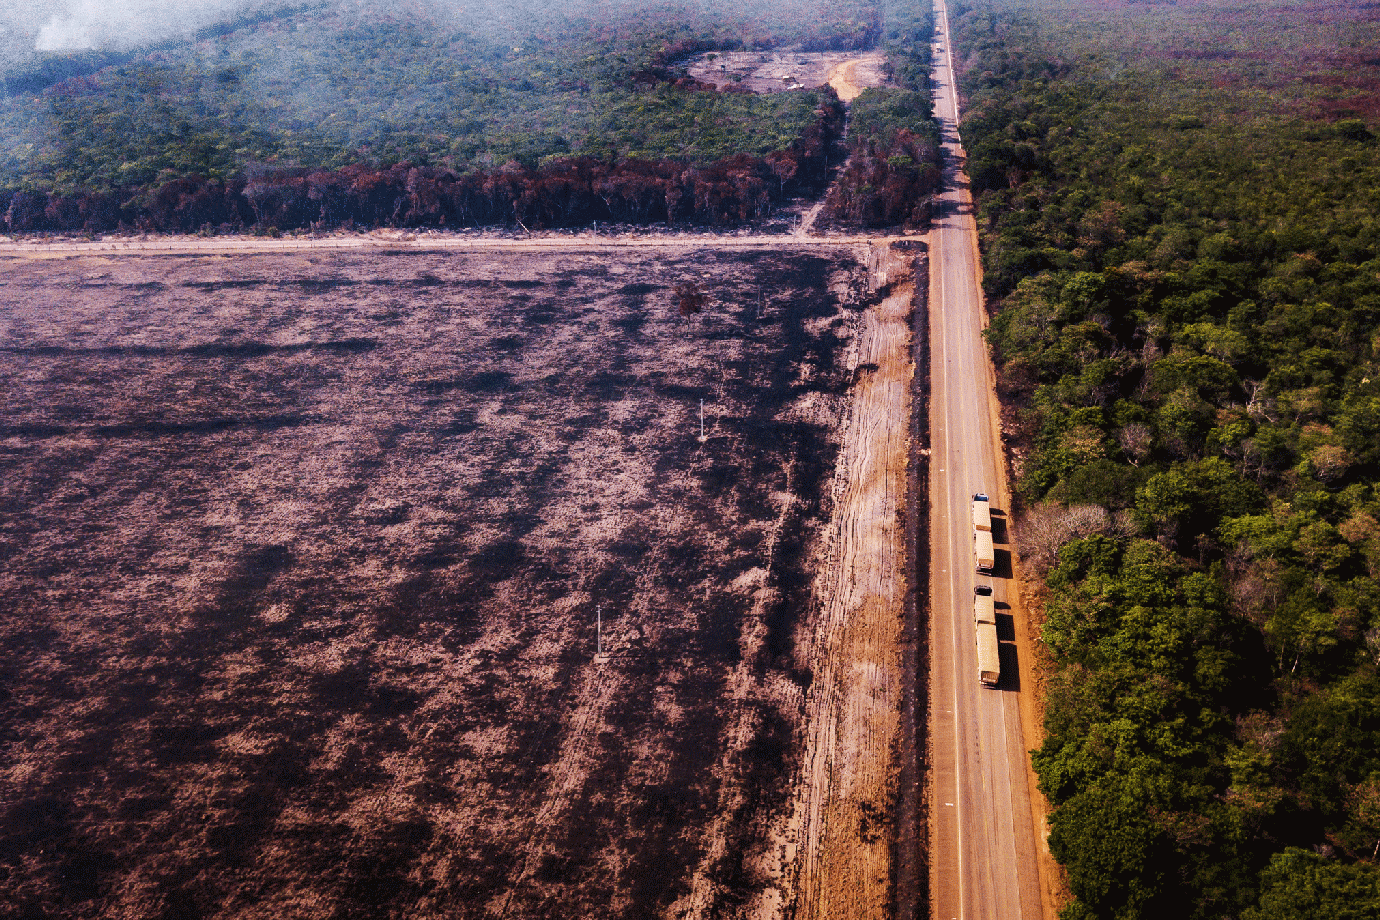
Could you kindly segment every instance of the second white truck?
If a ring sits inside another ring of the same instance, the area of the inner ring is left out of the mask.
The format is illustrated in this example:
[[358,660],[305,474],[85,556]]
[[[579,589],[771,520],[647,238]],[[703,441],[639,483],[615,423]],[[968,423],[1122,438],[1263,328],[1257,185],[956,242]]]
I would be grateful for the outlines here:
[[974,530],[974,549],[977,573],[992,575],[995,565],[994,545],[991,531]]
[[975,530],[991,531],[992,527],[989,496],[984,493],[974,493],[972,504],[972,519]]

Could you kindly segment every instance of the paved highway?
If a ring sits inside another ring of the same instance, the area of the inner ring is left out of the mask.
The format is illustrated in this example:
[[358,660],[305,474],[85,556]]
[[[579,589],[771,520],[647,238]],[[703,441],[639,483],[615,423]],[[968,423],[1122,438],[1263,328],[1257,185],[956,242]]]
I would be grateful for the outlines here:
[[[946,9],[943,0],[936,0],[937,17],[935,86],[936,114],[941,118],[949,170],[940,211],[930,238],[931,436],[931,635],[930,731],[931,743],[931,917],[935,920],[1012,920],[1042,917],[1037,846],[1026,767],[1027,745],[1022,730],[1013,621],[1008,603],[1014,590],[1004,516],[993,516],[998,558],[995,577],[976,574],[969,503],[974,492],[990,493],[994,510],[1009,507],[995,422],[989,362],[981,334],[983,318],[975,226],[957,129],[957,111]],[[998,688],[984,688],[977,678],[972,599],[976,583],[995,586],[1003,677]]]

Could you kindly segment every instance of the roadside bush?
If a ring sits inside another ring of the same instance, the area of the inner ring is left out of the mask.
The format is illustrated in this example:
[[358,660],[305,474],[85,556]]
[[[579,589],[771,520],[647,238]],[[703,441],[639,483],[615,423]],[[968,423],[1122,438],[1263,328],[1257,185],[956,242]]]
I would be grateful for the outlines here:
[[[1323,12],[1251,2],[1234,7],[1229,31],[1215,5],[1100,4],[1078,0],[1052,7],[1023,0],[957,0],[950,7],[966,111],[962,127],[974,187],[1005,431],[1021,460],[1020,495],[1035,505],[1020,523],[1022,550],[1034,571],[1047,573],[1045,643],[1051,657],[1045,743],[1033,759],[1052,804],[1050,850],[1067,866],[1076,900],[1066,917],[1264,918],[1373,915],[1380,864],[1380,722],[1374,704],[1380,648],[1380,452],[1380,356],[1374,332],[1380,316],[1380,146],[1373,142],[1380,109],[1336,82],[1304,89],[1297,76],[1335,67],[1338,28],[1355,47],[1380,46],[1380,23],[1350,5]],[[1380,60],[1359,56],[1347,62],[1348,86],[1380,87]],[[1136,525],[1114,533],[1117,512]]]
[[1031,573],[1038,577],[1045,575],[1057,561],[1060,548],[1068,542],[1097,534],[1107,536],[1125,534],[1125,527],[1107,509],[1099,505],[1085,504],[1068,506],[1050,500],[1034,506],[1016,522],[1015,537],[1021,551],[1021,560]]

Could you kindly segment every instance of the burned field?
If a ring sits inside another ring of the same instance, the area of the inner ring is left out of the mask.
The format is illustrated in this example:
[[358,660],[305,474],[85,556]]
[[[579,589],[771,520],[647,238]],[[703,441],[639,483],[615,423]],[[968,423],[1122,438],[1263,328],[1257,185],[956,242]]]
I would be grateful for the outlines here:
[[[791,845],[779,832],[799,758],[806,669],[794,628],[810,613],[812,552],[830,511],[829,498],[864,272],[842,256],[704,252],[658,255],[315,254],[10,261],[0,284],[0,818],[0,917],[643,917],[682,912],[741,913],[789,894]],[[703,311],[683,316],[676,285],[701,284]],[[602,608],[605,657],[595,660],[596,608]]]

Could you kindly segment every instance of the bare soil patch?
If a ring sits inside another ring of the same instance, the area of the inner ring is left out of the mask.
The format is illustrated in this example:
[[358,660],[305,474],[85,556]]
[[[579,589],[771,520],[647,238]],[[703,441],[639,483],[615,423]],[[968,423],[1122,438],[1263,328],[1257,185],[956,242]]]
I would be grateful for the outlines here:
[[846,417],[841,452],[834,483],[835,512],[826,533],[827,563],[820,566],[815,583],[821,611],[807,640],[814,683],[807,704],[809,716],[802,777],[795,792],[795,813],[800,863],[796,917],[824,920],[875,920],[909,914],[913,891],[913,855],[900,852],[913,844],[897,835],[915,833],[916,822],[904,817],[898,827],[903,777],[912,784],[915,748],[904,721],[914,719],[914,699],[907,684],[915,679],[915,658],[906,654],[915,626],[908,618],[907,603],[913,601],[906,547],[906,521],[911,449],[913,258],[878,245],[869,260],[875,284],[887,294],[880,304],[866,313],[857,344],[858,382]]
[[885,85],[884,56],[881,52],[802,52],[774,51],[769,52],[718,52],[697,56],[690,64],[688,70],[691,77],[702,82],[714,84],[719,89],[734,86],[756,93],[771,93],[832,84],[846,102],[864,88]]
[[[858,358],[856,329],[868,286],[864,270],[845,256],[712,252],[604,254],[313,252],[8,260],[0,278],[0,801],[0,917],[650,917],[692,904],[704,916],[783,910],[793,897],[785,828],[806,742],[807,692],[821,659],[798,652],[835,495],[834,465]],[[861,679],[857,731],[892,730],[887,698],[870,696],[892,664],[838,665],[840,687]],[[709,294],[703,313],[680,316],[671,289],[691,280]],[[608,661],[594,662],[595,606],[602,605]],[[890,800],[850,789],[846,816]],[[871,610],[875,584],[857,596]]]

